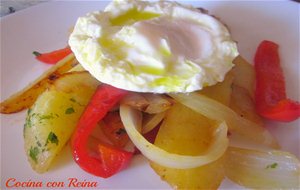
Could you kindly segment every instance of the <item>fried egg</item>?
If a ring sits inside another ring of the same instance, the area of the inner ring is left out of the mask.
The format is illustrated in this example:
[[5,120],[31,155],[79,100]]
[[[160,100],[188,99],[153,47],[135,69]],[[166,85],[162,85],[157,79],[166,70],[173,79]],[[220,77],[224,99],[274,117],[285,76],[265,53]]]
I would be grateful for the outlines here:
[[114,0],[102,11],[92,12],[78,19],[69,39],[69,44],[77,59],[83,67],[101,82],[126,90],[140,92],[164,93],[177,92],[190,92],[202,89],[203,87],[213,85],[224,80],[225,75],[233,66],[232,61],[238,54],[236,43],[232,39],[228,30],[219,20],[195,8],[168,1],[150,2],[134,0]]

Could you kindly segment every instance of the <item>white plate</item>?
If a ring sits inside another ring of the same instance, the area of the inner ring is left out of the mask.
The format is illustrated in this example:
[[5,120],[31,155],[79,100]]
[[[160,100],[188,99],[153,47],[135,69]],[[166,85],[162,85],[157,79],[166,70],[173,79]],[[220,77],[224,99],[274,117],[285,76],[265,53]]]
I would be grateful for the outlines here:
[[[85,1],[54,1],[56,2],[45,3],[1,18],[1,101],[23,87],[42,73],[48,66],[38,62],[34,58],[32,51],[37,50],[42,52],[54,50],[66,46],[69,28],[75,23],[77,17],[90,11],[103,9],[107,2]],[[184,3],[206,8],[213,14],[221,18],[230,28],[234,38],[238,43],[240,54],[251,62],[256,48],[260,41],[266,39],[274,41],[280,44],[280,52],[284,73],[286,77],[287,93],[290,98],[299,100],[299,75],[300,71],[299,60],[299,4],[291,1],[256,2],[232,2],[228,1],[212,2],[185,1]],[[68,178],[76,178],[80,181],[96,181],[98,188],[139,189],[166,189],[170,187],[157,176],[148,165],[143,157],[135,157],[130,167],[118,174],[108,179],[103,179],[92,176],[81,170],[72,160],[69,147],[65,149],[49,172],[42,175],[33,172],[28,162],[23,149],[23,128],[25,112],[9,115],[1,115],[1,188],[5,190],[7,181],[13,177],[19,182],[29,181],[42,182],[45,189],[47,182],[62,182],[68,187]],[[283,149],[291,152],[300,158],[299,143],[300,125],[299,120],[287,124],[281,123],[268,123],[268,127],[278,139]],[[227,180],[222,183],[221,188],[242,188]]]

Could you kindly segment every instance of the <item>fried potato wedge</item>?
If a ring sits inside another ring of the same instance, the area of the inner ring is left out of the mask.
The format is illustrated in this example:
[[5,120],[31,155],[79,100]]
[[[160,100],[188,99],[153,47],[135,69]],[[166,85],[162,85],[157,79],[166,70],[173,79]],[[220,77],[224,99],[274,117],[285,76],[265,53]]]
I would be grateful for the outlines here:
[[[186,155],[198,155],[204,153],[208,148],[213,137],[214,126],[209,123],[211,123],[208,119],[192,110],[176,102],[168,111],[165,119],[160,128],[154,144],[170,152]],[[223,156],[219,159],[209,164],[200,167],[189,169],[177,169],[164,167],[153,162],[149,164],[159,176],[173,187],[179,189],[217,189],[224,177],[223,160]]]
[[[249,91],[244,88],[233,84],[232,86],[232,90],[231,99],[229,107],[234,111],[241,117],[251,121],[257,124],[262,128],[264,127],[264,123],[262,118],[256,113],[255,108],[254,101],[251,97]],[[239,132],[231,129],[229,138],[230,140],[230,146],[235,147],[243,147],[243,148],[259,150],[269,149],[269,147],[260,143],[256,142],[244,137],[243,135],[239,134]],[[273,147],[278,149],[277,145]],[[257,135],[259,134],[255,134],[253,135]]]
[[258,124],[263,125],[263,121],[261,117],[256,113],[255,109],[254,100],[252,99],[250,94],[245,88],[237,86],[238,85],[232,85],[232,92],[233,90],[231,97],[230,105],[229,107],[235,111],[238,115],[245,118]]
[[254,97],[255,79],[255,72],[253,66],[244,59],[243,57],[239,56],[233,60],[233,62],[235,65],[232,71],[233,71],[234,79],[233,84],[245,88],[249,93],[252,98]]
[[71,54],[56,64],[44,73],[34,81],[20,91],[16,93],[7,99],[0,103],[0,113],[7,114],[18,112],[23,110],[32,106],[40,94],[46,90],[52,84],[64,73],[68,71],[78,64],[78,63],[73,54]]
[[75,72],[82,71],[86,71],[82,66],[81,64],[77,64],[77,65],[70,69],[68,72],[74,72],[77,71]]
[[212,86],[206,87],[198,92],[211,98],[227,106],[229,105],[232,91],[231,85],[232,85],[234,78],[234,76],[232,72],[229,72],[226,76],[223,82],[217,83],[217,84]]
[[86,72],[77,72],[73,73],[68,73],[64,74],[52,84],[50,88],[45,91],[39,96],[34,104],[28,111],[24,128],[24,141],[25,151],[32,168],[37,172],[42,173],[48,170],[53,160],[69,139],[75,128],[82,112],[85,108],[99,83],[99,82]]

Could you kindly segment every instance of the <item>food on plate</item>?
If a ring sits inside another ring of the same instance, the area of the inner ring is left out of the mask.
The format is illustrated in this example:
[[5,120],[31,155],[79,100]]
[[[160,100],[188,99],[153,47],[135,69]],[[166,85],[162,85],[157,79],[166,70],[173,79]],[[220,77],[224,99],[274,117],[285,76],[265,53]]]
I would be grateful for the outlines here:
[[[174,153],[194,156],[204,154],[207,150],[207,145],[210,144],[213,139],[213,133],[215,130],[214,120],[210,120],[180,103],[176,103],[167,113],[166,117],[160,127],[159,132],[155,140],[155,145],[166,150]],[[216,189],[221,183],[225,176],[225,172],[223,167],[224,157],[222,156],[215,161],[205,165],[188,169],[179,169],[167,167],[160,165],[155,162],[150,163],[151,167],[166,181],[172,186],[179,189]]]
[[144,113],[143,117],[142,126],[142,134],[145,134],[151,131],[160,124],[160,122],[164,119],[166,112],[161,112],[157,114],[150,114]]
[[225,160],[226,160],[224,164],[227,177],[233,181],[239,184],[249,188],[260,189],[296,189],[300,186],[299,177],[300,173],[299,168],[299,160],[293,155],[287,152],[270,150],[253,150],[234,147],[229,147],[225,155]]
[[97,127],[97,123],[103,119],[107,114],[127,93],[126,91],[119,89],[113,87],[105,84],[98,87],[92,98],[81,116],[78,122],[77,127],[73,135],[71,145],[72,149],[73,157],[77,164],[84,170],[94,175],[106,178],[111,176],[118,172],[122,169],[126,167],[129,163],[134,152],[129,152],[121,149],[117,147],[112,146],[100,140],[95,146],[99,147],[97,153],[90,153],[88,147],[89,137],[93,131]]
[[[104,11],[93,12],[79,18],[69,39],[69,45],[73,52],[64,59],[62,55],[70,53],[68,47],[45,55],[47,59],[53,55],[56,60],[58,54],[62,59],[32,85],[19,93],[17,97],[1,103],[1,112],[10,113],[22,110],[16,108],[21,96],[29,97],[27,93],[36,95],[34,100],[24,100],[26,108],[30,107],[24,128],[25,150],[32,168],[41,173],[47,171],[56,155],[70,139],[73,157],[78,166],[88,173],[105,178],[113,176],[128,166],[132,158],[139,152],[149,160],[150,165],[157,174],[174,188],[185,189],[218,188],[225,176],[239,184],[249,188],[295,188],[299,187],[300,163],[296,157],[286,152],[281,151],[276,139],[264,126],[264,122],[257,112],[257,93],[254,93],[255,75],[257,71],[239,55],[236,44],[225,25],[220,21],[203,9],[198,9],[168,1],[151,2],[132,0],[115,0],[106,7]],[[275,55],[267,51],[258,57],[271,57]],[[5,104],[12,107],[9,112],[2,111]],[[48,82],[52,75],[56,77],[55,81]],[[37,93],[35,86],[42,86]],[[284,91],[284,86],[280,86],[280,92]],[[81,65],[73,66],[78,61]],[[287,98],[283,95],[280,100]],[[284,177],[280,176],[283,171]]]
[[184,6],[174,2],[165,1],[151,2],[128,0],[126,1],[114,1],[107,6],[104,11],[94,12],[90,13],[85,16],[78,19],[69,39],[69,44],[77,59],[85,69],[101,82],[123,89],[131,91],[160,93],[175,92],[190,92],[204,88],[202,87],[213,85],[223,80],[226,74],[233,66],[232,61],[238,54],[236,44],[232,39],[227,28],[217,19],[195,8]]
[[58,50],[56,50],[52,52],[44,53],[42,53],[35,51],[33,53],[36,57],[36,59],[42,62],[49,64],[55,64],[59,61],[66,57],[67,56],[72,53],[71,49],[68,47]]
[[62,74],[67,72],[78,64],[78,61],[75,59],[73,54],[72,54],[61,60],[34,81],[30,83],[30,84],[20,91],[16,93],[4,101],[0,103],[0,112],[6,114],[18,112],[22,110],[26,109],[33,105],[36,100],[41,93],[51,86]]
[[33,105],[28,110],[24,127],[24,137],[25,151],[32,168],[37,172],[42,173],[48,170],[53,160],[69,140],[76,126],[81,114],[82,113],[99,83],[97,80],[92,77],[86,72],[78,72],[72,73],[73,72],[64,74],[51,85],[48,89],[41,93]]
[[147,93],[140,94],[136,93],[132,93],[122,100],[122,103],[126,104],[139,110],[150,114],[154,114],[163,112],[170,108],[172,104],[172,101],[168,97],[164,95]]
[[252,65],[247,62],[243,57],[239,56],[233,60],[233,62],[235,65],[233,69],[232,70],[234,77],[233,84],[237,86],[239,86],[247,90],[250,96],[254,99],[254,95],[255,81],[255,71]]
[[263,126],[264,121],[263,120],[257,113],[255,109],[255,106],[254,101],[251,97],[250,93],[244,88],[237,85],[233,84],[231,88],[232,88],[232,91],[230,99],[230,103],[229,107],[236,112],[239,116],[243,117],[248,120],[252,121],[258,124],[259,125]]
[[280,65],[280,61],[278,51],[278,46],[276,43],[268,41],[263,41],[258,48],[255,57],[255,62],[254,66],[256,71],[256,87],[255,96],[257,112],[262,116],[269,119],[280,121],[291,121],[295,120],[300,117],[300,103],[296,101],[291,100],[286,97],[285,82],[283,72]]

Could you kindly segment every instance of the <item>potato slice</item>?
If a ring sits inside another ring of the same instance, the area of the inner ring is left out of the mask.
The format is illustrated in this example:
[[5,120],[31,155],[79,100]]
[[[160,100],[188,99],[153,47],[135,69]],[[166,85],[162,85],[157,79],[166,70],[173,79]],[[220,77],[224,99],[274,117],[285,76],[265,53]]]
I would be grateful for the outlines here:
[[232,109],[240,116],[245,118],[258,124],[263,125],[263,121],[261,117],[256,113],[254,102],[250,95],[250,93],[244,88],[234,85],[232,85],[233,92],[231,96],[230,107]]
[[73,98],[77,100],[75,101],[81,102],[85,102],[87,99],[87,94],[89,97],[92,89],[92,93],[100,83],[100,82],[91,75],[86,71],[82,71],[80,72],[74,72],[66,73],[63,75],[57,80],[56,80],[50,88],[59,91],[64,92],[68,94],[72,94]]
[[69,72],[74,72],[77,71],[75,72],[83,71],[87,71],[81,66],[83,65],[79,64],[75,66],[68,71]]
[[252,65],[246,61],[243,57],[239,56],[233,61],[235,65],[232,71],[234,78],[232,88],[232,92],[230,104],[230,108],[234,110],[236,112],[242,117],[244,117],[249,120],[255,122],[255,123],[263,125],[263,122],[260,116],[256,113],[254,103],[254,99],[255,77],[255,71]]
[[232,91],[231,85],[232,85],[234,78],[234,76],[232,72],[229,72],[226,76],[223,82],[217,84],[212,86],[206,87],[198,92],[209,97],[227,106],[229,105]]
[[68,73],[59,78],[50,89],[42,93],[32,107],[28,111],[26,122],[24,126],[24,138],[26,154],[31,165],[34,170],[40,173],[42,173],[48,170],[53,160],[69,139],[77,124],[79,118],[85,107],[86,106],[99,83],[86,72],[80,73]]
[[[160,128],[154,144],[159,147],[174,153],[188,155],[198,155],[204,153],[207,149],[211,141],[214,128],[206,118],[190,109],[176,102],[167,112],[166,118]],[[216,189],[222,181],[224,177],[224,171],[222,166],[223,162],[223,157],[214,162],[203,166],[191,169],[176,169],[164,167],[152,162],[150,164],[157,174],[174,188],[183,189]]]
[[[176,153],[198,155],[204,152],[208,146],[210,141],[213,122],[201,115],[182,105],[177,103],[170,108],[167,112],[167,115],[160,129],[155,141],[155,145],[165,149]],[[169,183],[173,187],[180,189],[217,189],[221,183],[225,175],[223,165],[224,159],[222,156],[221,158],[212,163],[196,168],[184,170],[168,168],[159,165],[152,162],[151,165],[154,170],[160,175],[162,179]],[[226,105],[229,105],[232,91],[231,86],[233,82],[233,73],[229,72],[225,77],[224,81],[213,86],[207,87],[199,91],[198,92],[214,99]]]
[[64,73],[68,71],[72,68],[78,64],[78,63],[73,54],[71,54],[68,56],[60,61],[44,73],[34,81],[20,91],[16,93],[7,99],[0,103],[0,113],[7,114],[18,112],[28,108],[33,105],[39,95],[47,89],[55,81]]
[[239,56],[233,60],[233,62],[235,65],[233,69],[234,79],[233,83],[238,86],[245,88],[249,93],[252,98],[254,97],[255,78],[255,72],[253,66],[244,59],[243,57]]

